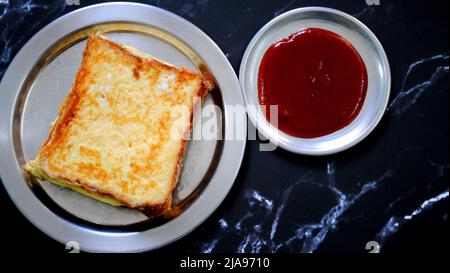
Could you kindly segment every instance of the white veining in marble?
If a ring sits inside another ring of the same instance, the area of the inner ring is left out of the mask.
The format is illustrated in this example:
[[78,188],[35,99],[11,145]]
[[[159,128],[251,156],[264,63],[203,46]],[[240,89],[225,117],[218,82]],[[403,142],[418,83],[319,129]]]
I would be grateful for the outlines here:
[[[234,225],[229,225],[225,219],[220,219],[219,224],[222,230],[223,235],[207,243],[200,244],[200,252],[211,252],[223,240],[225,241],[228,236],[233,236],[239,238],[239,242],[236,251],[241,253],[246,252],[257,253],[262,251],[269,252],[277,252],[283,247],[288,247],[298,252],[314,252],[324,240],[329,233],[336,229],[343,214],[363,196],[370,191],[376,190],[380,182],[391,176],[391,170],[386,171],[380,178],[364,183],[357,193],[345,193],[335,186],[335,163],[330,161],[327,165],[327,181],[323,183],[316,182],[309,173],[306,174],[284,190],[276,201],[262,195],[257,190],[251,190],[246,194],[247,208],[248,211],[236,221]],[[336,204],[317,222],[297,226],[293,233],[288,239],[279,241],[276,236],[280,224],[280,220],[283,216],[283,212],[288,204],[293,189],[306,184],[311,185],[331,191],[336,196]],[[256,224],[255,225],[255,221],[260,221]]]
[[284,245],[288,245],[295,241],[302,241],[302,244],[300,248],[300,252],[305,253],[310,253],[316,250],[324,240],[328,233],[336,229],[341,216],[355,203],[364,195],[370,191],[377,189],[379,183],[392,175],[390,171],[385,172],[382,176],[375,180],[367,182],[363,185],[358,193],[354,194],[347,194],[343,192],[334,185],[334,175],[335,171],[333,163],[328,163],[328,174],[330,182],[325,185],[313,183],[320,187],[325,187],[334,193],[337,199],[337,204],[328,211],[321,219],[319,223],[313,223],[299,226],[294,235],[294,236],[276,247],[275,251],[280,247]]
[[290,1],[278,9],[273,12],[273,17],[275,17],[289,10],[292,5],[294,2],[294,0],[292,0]]
[[355,14],[353,14],[354,17],[360,19],[366,16],[370,16],[374,13],[375,9],[375,6],[369,6],[369,5],[366,7],[361,11]]
[[272,212],[273,206],[273,201],[268,199],[261,195],[258,191],[254,190],[251,190],[246,193],[246,197],[249,201],[249,205],[251,206],[255,205],[255,202],[253,201],[257,201],[257,204],[259,204],[265,207],[268,214],[269,214]]
[[198,0],[196,1],[181,1],[181,3],[178,3],[179,7],[178,9],[179,13],[185,16],[187,16],[191,18],[195,18],[200,12],[205,12],[208,4],[210,0]]
[[390,217],[386,224],[382,228],[375,236],[375,240],[379,243],[381,248],[386,241],[386,240],[399,231],[400,228],[406,223],[412,220],[414,217],[431,208],[437,203],[443,200],[448,198],[449,194],[449,190],[447,190],[437,195],[422,202],[419,207],[415,209],[409,214],[405,215],[401,217],[394,216]]
[[[432,174],[430,179],[425,188],[430,191],[437,181],[444,176],[447,171],[448,173],[449,166],[448,164],[444,164],[438,163],[434,161],[429,161],[429,166],[434,170],[434,174]],[[412,186],[406,193],[402,193],[396,198],[391,202],[389,204],[385,210],[384,213],[386,214],[396,207],[398,204],[412,195],[418,192],[419,188],[416,186]],[[421,191],[424,188],[420,188]]]
[[[380,183],[391,176],[391,170],[387,171],[375,180],[364,182],[356,193],[348,193],[336,186],[336,162],[330,161],[326,167],[326,177],[323,181],[317,182],[310,173],[304,175],[273,198],[265,195],[254,189],[246,190],[243,196],[245,203],[244,212],[235,220],[223,218],[218,220],[220,235],[208,242],[200,244],[200,250],[206,253],[213,252],[221,242],[228,242],[231,237],[237,239],[236,252],[276,252],[286,248],[299,252],[313,252],[317,250],[329,234],[338,229],[339,224],[343,219],[345,213],[365,195],[380,188]],[[66,8],[66,0],[53,1],[48,4],[42,4],[35,0],[0,0],[0,65],[5,66],[10,62],[14,51],[43,26],[42,22],[51,16],[60,14]],[[432,91],[436,84],[448,75],[449,65],[449,52],[419,59],[409,65],[404,75],[400,77],[401,83],[399,91],[394,90],[388,110],[392,115],[399,115],[404,113],[420,100],[425,92]],[[309,185],[330,191],[335,196],[336,202],[322,217],[315,222],[294,226],[287,239],[280,239],[282,231],[280,227],[286,223],[293,224],[282,217],[287,217],[284,213],[291,199],[292,191],[304,185]],[[403,225],[413,220],[417,216],[430,209],[436,204],[448,199],[448,189],[422,202],[408,214],[402,216],[392,215],[375,236],[376,240],[382,245],[393,235],[397,233]],[[199,0],[190,2],[172,0],[164,1],[154,0],[156,6],[176,6],[176,11],[187,18],[195,18],[207,11],[209,0]],[[430,165],[436,172],[426,187],[429,191],[448,170],[449,164],[429,161]],[[421,189],[417,187],[413,187],[399,196],[397,194],[385,209],[384,213],[390,213],[395,210],[398,204]],[[246,45],[241,43],[231,48],[226,54],[229,60],[234,64],[239,62]],[[371,19],[377,8],[373,6],[368,6],[354,16],[360,19]],[[28,19],[35,13],[44,14],[35,20],[25,32],[16,36],[16,30],[28,24]],[[273,13],[274,17],[292,8],[294,4],[293,0],[285,4]],[[227,40],[234,36],[240,29],[236,28],[226,35]],[[418,74],[424,75],[423,68],[428,74],[425,79],[414,80]],[[0,69],[0,79],[5,70]],[[442,219],[448,219],[448,215],[444,214]]]
[[[47,4],[40,4],[33,0],[0,0],[0,7],[2,11],[0,15],[0,24],[2,27],[0,30],[0,65],[7,65],[11,60],[12,54],[14,49],[23,43],[25,38],[29,38],[30,34],[35,34],[32,32],[36,31],[36,27],[42,27],[41,22],[48,18],[52,14],[58,13],[65,9],[66,4],[66,0],[61,0]],[[37,10],[46,12],[46,15],[39,17],[31,26],[28,30],[19,37],[15,37],[14,34],[19,26],[31,15]],[[0,70],[0,77],[3,76],[4,70]]]
[[223,229],[225,229],[229,227],[229,226],[226,220],[224,219],[220,219],[219,222],[220,227]]
[[[420,59],[411,64],[408,68],[404,76],[400,90],[395,96],[392,100],[388,107],[388,111],[392,111],[394,115],[402,114],[406,110],[417,102],[418,99],[422,96],[424,92],[428,90],[438,81],[448,74],[449,70],[449,64],[448,66],[449,57],[448,53],[446,53]],[[414,83],[409,89],[407,86],[410,77],[413,72],[419,67],[428,64],[435,64],[434,72],[429,78],[429,79],[418,83]]]
[[222,238],[220,237],[219,237],[215,239],[214,240],[207,244],[204,244],[202,247],[202,253],[211,253],[219,240]]
[[400,202],[411,195],[412,194],[417,190],[417,187],[413,187],[404,195],[402,195],[394,199],[394,201],[390,202],[388,206],[387,207],[384,212],[385,214],[389,212]]

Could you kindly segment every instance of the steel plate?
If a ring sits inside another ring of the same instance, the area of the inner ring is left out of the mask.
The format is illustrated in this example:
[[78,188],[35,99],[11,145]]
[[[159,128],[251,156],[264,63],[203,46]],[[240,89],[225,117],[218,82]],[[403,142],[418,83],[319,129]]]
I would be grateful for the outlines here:
[[[385,112],[389,97],[391,82],[390,68],[384,49],[374,34],[362,23],[352,16],[334,9],[319,7],[308,7],[291,10],[278,16],[265,25],[252,39],[245,52],[241,64],[239,78],[248,110],[249,118],[259,131],[274,144],[282,148],[295,153],[310,155],[324,155],[336,153],[352,147],[366,137],[376,126]],[[308,139],[295,137],[288,135],[271,125],[266,119],[259,105],[257,81],[260,63],[268,47],[274,43],[302,29],[311,27],[320,28],[337,33],[349,41],[360,54],[366,66],[368,74],[368,88],[364,104],[359,114],[352,123],[344,128],[326,136]]]
[[[18,208],[31,222],[48,235],[61,242],[77,241],[82,250],[96,252],[134,252],[158,248],[184,236],[206,219],[218,206],[228,193],[238,172],[244,153],[247,126],[245,113],[230,113],[228,105],[245,105],[235,73],[223,53],[202,31],[187,21],[171,13],[152,6],[130,3],[108,3],[83,8],[68,14],[52,22],[33,37],[20,51],[7,69],[0,87],[0,175],[7,191]],[[34,158],[38,149],[47,136],[50,122],[56,117],[59,105],[70,89],[76,72],[81,62],[87,36],[92,33],[101,33],[114,40],[126,43],[154,56],[174,64],[212,75],[218,86],[205,100],[202,109],[213,109],[213,111],[203,111],[195,117],[193,137],[207,121],[216,129],[214,139],[199,139],[190,141],[178,185],[173,194],[173,205],[180,208],[180,213],[171,218],[150,219],[145,215],[135,210],[113,207],[83,196],[73,191],[59,187],[45,181],[29,186],[24,179],[21,168],[26,161]],[[233,132],[235,137],[228,137],[229,132]]]

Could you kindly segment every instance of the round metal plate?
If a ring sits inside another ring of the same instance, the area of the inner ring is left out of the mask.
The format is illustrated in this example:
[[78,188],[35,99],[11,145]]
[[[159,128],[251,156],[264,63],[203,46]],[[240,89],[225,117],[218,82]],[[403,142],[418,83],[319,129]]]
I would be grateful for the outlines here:
[[[231,114],[228,105],[244,105],[238,81],[231,66],[222,52],[203,32],[187,21],[169,12],[147,5],[128,3],[108,3],[83,8],[59,18],[40,31],[24,46],[13,60],[5,74],[0,87],[0,172],[2,180],[9,195],[19,209],[31,222],[48,235],[63,243],[77,240],[82,250],[94,252],[134,252],[155,249],[180,238],[190,232],[207,218],[223,200],[231,188],[243,158],[247,128],[245,112]],[[26,161],[34,158],[38,149],[47,136],[50,122],[57,116],[59,105],[70,89],[77,70],[81,62],[87,36],[92,33],[101,33],[114,40],[128,44],[168,62],[212,75],[219,86],[204,101],[201,112],[195,117],[193,133],[194,140],[190,141],[177,188],[173,191],[173,205],[181,208],[181,213],[170,219],[151,219],[136,210],[113,207],[83,196],[73,191],[59,187],[42,180],[30,188],[24,179],[21,168]],[[211,139],[195,138],[197,132],[202,130],[204,123],[217,129]],[[234,139],[228,136],[230,131],[235,135]]]
[[[387,106],[390,90],[391,81],[389,64],[383,48],[373,33],[362,23],[350,15],[333,9],[318,7],[309,7],[292,10],[278,16],[265,25],[252,39],[246,50],[241,63],[239,78],[248,110],[249,118],[259,131],[274,144],[294,153],[313,155],[325,155],[339,152],[349,148],[361,141],[373,130],[380,120]],[[321,28],[337,33],[349,41],[359,53],[365,63],[368,74],[368,88],[366,98],[362,109],[353,122],[344,128],[326,136],[308,139],[294,137],[287,135],[270,124],[266,119],[259,105],[257,80],[260,63],[265,52],[270,45],[302,29],[310,27]]]

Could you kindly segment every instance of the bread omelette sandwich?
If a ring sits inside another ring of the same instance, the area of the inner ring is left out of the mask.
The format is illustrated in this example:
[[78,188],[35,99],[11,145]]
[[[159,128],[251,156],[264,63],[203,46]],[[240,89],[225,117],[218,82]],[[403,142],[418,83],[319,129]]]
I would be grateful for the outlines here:
[[[24,167],[25,173],[41,180],[45,180],[114,206],[125,206],[143,211],[152,216],[158,216],[170,209],[172,192],[177,182],[182,164],[188,139],[184,136],[191,131],[195,106],[193,102],[201,102],[213,87],[212,81],[206,80],[201,74],[166,63],[126,45],[121,44],[99,35],[92,35],[88,38],[82,61],[71,90],[60,107],[58,116],[52,125],[48,137],[37,153],[35,160],[28,161]],[[184,137],[172,137],[172,132],[175,122]],[[174,107],[180,106],[186,111],[173,111]]]

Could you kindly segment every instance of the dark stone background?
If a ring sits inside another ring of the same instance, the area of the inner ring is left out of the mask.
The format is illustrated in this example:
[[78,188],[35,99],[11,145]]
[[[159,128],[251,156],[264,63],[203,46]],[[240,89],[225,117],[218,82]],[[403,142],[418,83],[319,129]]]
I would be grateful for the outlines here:
[[[448,32],[448,1],[397,1],[381,0],[379,6],[368,6],[364,0],[344,1],[274,1],[162,0],[158,1],[136,1],[158,6],[171,11],[194,23],[215,41],[226,55],[237,73],[243,53],[252,36],[267,22],[279,14],[298,7],[323,6],[339,9],[357,17],[375,33],[385,48],[392,70],[392,92],[389,108],[379,125],[369,137],[355,147],[336,155],[315,158],[291,154],[280,149],[273,152],[258,152],[258,141],[248,141],[243,165],[230,194],[216,212],[196,230],[181,240],[158,251],[163,253],[178,252],[266,252],[270,251],[289,252],[315,251],[321,253],[355,252],[364,254],[366,242],[376,239],[382,246],[381,251],[385,253],[447,253],[449,219],[448,214],[449,121]],[[0,78],[18,50],[39,30],[56,18],[75,9],[104,1],[80,0],[80,6],[67,6],[64,1],[0,0]],[[64,252],[65,247],[43,234],[24,218],[11,202],[4,189],[0,185],[0,204],[3,216],[1,227],[2,249],[7,251]]]

